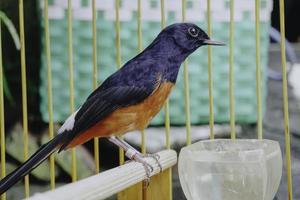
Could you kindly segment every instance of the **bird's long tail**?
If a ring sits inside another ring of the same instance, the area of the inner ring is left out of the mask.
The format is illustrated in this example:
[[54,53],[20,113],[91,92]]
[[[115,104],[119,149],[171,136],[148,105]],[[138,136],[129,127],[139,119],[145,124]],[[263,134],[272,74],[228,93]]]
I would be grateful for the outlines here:
[[28,174],[34,169],[38,166],[53,153],[57,150],[61,143],[61,140],[63,136],[63,134],[59,134],[54,138],[40,147],[30,158],[19,167],[5,177],[0,181],[0,195],[7,191],[7,190],[24,177]]

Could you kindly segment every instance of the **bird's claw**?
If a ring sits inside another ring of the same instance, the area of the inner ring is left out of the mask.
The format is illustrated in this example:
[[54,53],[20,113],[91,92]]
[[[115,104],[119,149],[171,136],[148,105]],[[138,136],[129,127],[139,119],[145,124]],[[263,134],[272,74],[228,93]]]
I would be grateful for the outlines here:
[[151,157],[158,160],[160,159],[160,156],[157,154],[145,154],[144,157]]
[[[144,181],[145,184],[143,185],[146,187],[148,187],[150,182],[150,176],[151,174],[154,170],[153,166],[152,166],[147,162],[145,158],[150,158],[154,159],[160,169],[160,172],[162,172],[162,166],[159,161],[160,157],[158,154],[146,154],[144,155],[138,152],[134,151],[130,152],[128,152],[128,155],[130,155],[132,154],[132,157],[130,156],[130,159],[140,163],[143,165],[146,173],[146,179]],[[129,161],[125,162],[128,163],[128,162]]]
[[142,163],[145,169],[146,175],[146,179],[144,181],[144,187],[147,188],[149,186],[150,182],[150,176],[153,171],[153,167],[147,163],[148,164]]
[[138,162],[142,163],[146,170],[146,173],[150,175],[154,170],[154,168],[146,161],[144,156],[140,154],[137,154],[133,159]]
[[150,178],[151,174],[154,170],[153,166],[152,166],[145,160],[145,156],[144,156],[141,154],[136,154],[133,159],[138,162],[142,164],[145,170],[146,174],[146,179],[144,181],[144,186],[147,187],[149,186],[150,182]]
[[157,154],[146,154],[142,157],[148,158],[147,157],[153,158],[157,164],[160,169],[160,172],[164,171],[163,170],[161,163],[159,162],[160,156]]
[[[146,171],[146,177],[147,177],[144,181],[144,185],[143,185],[146,189],[149,185],[150,183],[150,175],[153,171],[154,170],[152,166],[146,162],[144,163],[143,164],[143,165]],[[160,156],[157,154],[146,154],[141,156],[144,158],[153,158],[157,164],[160,169],[160,172],[162,172],[162,166],[160,162],[159,163]],[[150,168],[150,172],[149,174],[149,170]]]

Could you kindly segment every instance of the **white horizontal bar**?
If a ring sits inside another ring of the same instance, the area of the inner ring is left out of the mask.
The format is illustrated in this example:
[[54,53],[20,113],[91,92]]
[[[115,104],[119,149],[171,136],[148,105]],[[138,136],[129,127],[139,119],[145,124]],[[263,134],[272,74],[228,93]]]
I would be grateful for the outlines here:
[[[76,200],[95,200],[104,199],[125,189],[145,179],[146,175],[145,169],[141,163],[131,162],[112,169],[76,182],[68,184],[54,190],[43,193],[38,193],[27,199],[29,200]],[[159,160],[164,170],[171,167],[176,164],[177,160],[177,153],[173,150],[166,150],[156,153],[160,156]],[[160,170],[155,160],[151,158],[147,158],[147,162],[152,165],[154,169],[150,176],[152,176],[159,173]]]

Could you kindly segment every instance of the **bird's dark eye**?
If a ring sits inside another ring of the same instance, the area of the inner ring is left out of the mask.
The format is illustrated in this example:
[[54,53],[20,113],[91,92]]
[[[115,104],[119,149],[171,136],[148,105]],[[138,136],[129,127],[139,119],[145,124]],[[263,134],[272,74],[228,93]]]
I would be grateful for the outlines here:
[[193,27],[191,27],[188,29],[188,33],[193,37],[198,37],[198,32],[199,34],[198,30]]

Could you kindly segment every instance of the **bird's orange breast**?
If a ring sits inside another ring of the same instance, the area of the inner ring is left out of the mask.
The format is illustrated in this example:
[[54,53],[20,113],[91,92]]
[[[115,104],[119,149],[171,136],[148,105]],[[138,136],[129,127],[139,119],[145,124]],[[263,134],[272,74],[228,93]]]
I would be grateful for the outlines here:
[[146,99],[142,102],[138,104],[118,109],[92,127],[86,131],[82,133],[71,142],[68,147],[73,147],[80,144],[84,143],[89,140],[95,137],[105,137],[113,135],[121,135],[127,132],[135,130],[142,130],[146,128],[150,122],[153,117],[158,113],[163,106],[169,95],[174,84],[168,82],[160,84],[156,90]]

